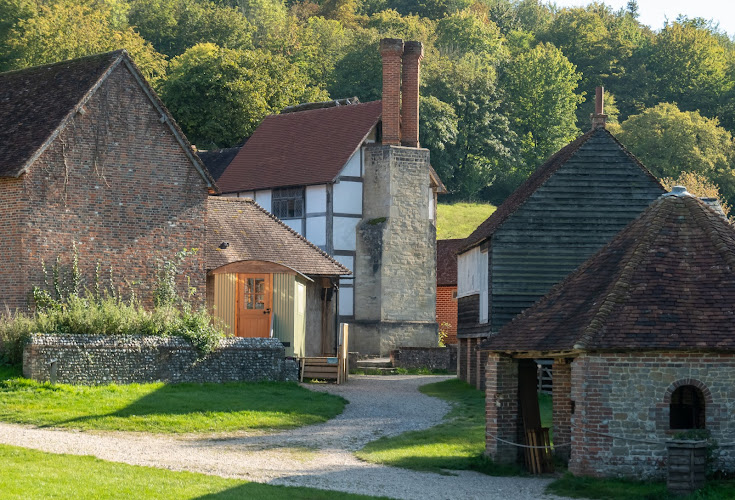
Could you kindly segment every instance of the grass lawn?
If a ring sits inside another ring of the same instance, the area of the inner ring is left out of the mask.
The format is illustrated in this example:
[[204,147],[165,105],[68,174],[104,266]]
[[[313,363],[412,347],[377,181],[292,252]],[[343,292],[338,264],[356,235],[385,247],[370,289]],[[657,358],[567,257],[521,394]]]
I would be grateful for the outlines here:
[[52,454],[22,448],[0,445],[0,461],[2,468],[0,475],[0,490],[3,499],[21,499],[26,500],[56,498],[95,499],[125,499],[134,498],[157,499],[238,499],[247,498],[292,500],[297,499],[367,499],[372,497],[297,487],[274,486],[187,472],[177,472],[161,469],[108,462],[87,456]]
[[496,465],[483,456],[485,445],[485,404],[484,393],[457,379],[424,385],[419,389],[422,393],[449,401],[454,405],[442,424],[425,430],[405,433],[398,436],[382,438],[368,444],[357,453],[358,458],[370,462],[416,470],[440,472],[445,469],[454,470],[474,470],[492,475],[515,475],[523,473],[519,467]]
[[445,239],[464,238],[468,236],[486,219],[495,211],[496,207],[493,205],[485,203],[466,203],[465,202],[452,204],[438,204],[437,211],[437,239]]
[[665,483],[661,482],[642,482],[618,479],[598,479],[582,477],[575,477],[570,474],[566,475],[550,484],[546,492],[568,497],[611,500],[667,500],[671,499],[686,500],[723,500],[735,498],[735,481],[711,481],[701,490],[692,495],[684,497],[671,495],[667,490]]
[[341,413],[346,402],[343,398],[323,393],[316,393],[300,387],[295,383],[268,382],[258,383],[198,384],[167,385],[162,383],[96,386],[53,385],[24,379],[13,369],[0,367],[0,421],[55,427],[89,429],[170,433],[225,432],[244,430],[286,429],[323,422]]

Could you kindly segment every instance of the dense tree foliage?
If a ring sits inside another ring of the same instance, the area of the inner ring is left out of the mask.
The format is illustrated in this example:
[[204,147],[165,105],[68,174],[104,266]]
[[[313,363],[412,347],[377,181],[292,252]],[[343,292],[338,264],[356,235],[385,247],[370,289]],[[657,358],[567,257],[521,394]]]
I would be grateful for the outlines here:
[[559,8],[541,0],[0,0],[0,70],[9,70],[125,47],[159,92],[189,137],[202,148],[241,143],[267,114],[301,101],[358,96],[363,102],[380,98],[382,78],[378,41],[385,36],[425,42],[421,102],[421,143],[432,150],[432,162],[455,199],[482,199],[499,202],[560,146],[589,128],[595,85],[606,86],[606,111],[622,141],[658,175],[677,178],[683,170],[717,184],[730,201],[735,201],[735,160],[731,134],[735,129],[735,43],[709,21],[682,17],[654,29],[639,24],[636,1],[617,11],[596,0],[583,7]]

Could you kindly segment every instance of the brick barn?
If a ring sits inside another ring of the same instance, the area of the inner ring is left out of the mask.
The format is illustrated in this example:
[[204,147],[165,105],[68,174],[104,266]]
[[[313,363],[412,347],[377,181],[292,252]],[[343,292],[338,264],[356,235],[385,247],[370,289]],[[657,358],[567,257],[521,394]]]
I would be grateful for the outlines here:
[[[82,273],[91,284],[98,262],[106,282],[111,273],[116,285],[127,280],[138,282],[136,293],[150,304],[158,259],[170,259],[184,248],[203,248],[206,231],[206,200],[215,183],[176,124],[124,50],[0,74],[0,240],[0,307],[4,310],[27,309],[31,289],[44,283],[42,263],[51,268],[59,255],[67,265],[76,246]],[[181,272],[191,278],[191,286],[205,290],[205,258],[202,252],[185,260]],[[180,280],[181,292],[186,291],[186,281]]]
[[446,344],[457,344],[457,258],[456,253],[462,247],[464,239],[437,240],[437,301],[436,305],[437,317],[437,322],[441,331],[447,332]]
[[[536,365],[528,361],[538,358],[553,358],[553,440],[560,444],[571,442],[571,446],[557,448],[557,453],[569,461],[569,470],[576,475],[662,478],[666,475],[667,456],[664,442],[676,433],[690,429],[706,429],[720,445],[735,444],[735,229],[712,207],[678,187],[658,199],[602,249],[534,305],[523,312],[480,347],[489,351],[486,368],[487,433],[485,452],[497,462],[516,462],[519,449],[495,439],[519,442],[522,422],[539,407],[522,412],[519,406],[519,381]],[[735,447],[720,447],[713,467],[728,472],[735,472]]]

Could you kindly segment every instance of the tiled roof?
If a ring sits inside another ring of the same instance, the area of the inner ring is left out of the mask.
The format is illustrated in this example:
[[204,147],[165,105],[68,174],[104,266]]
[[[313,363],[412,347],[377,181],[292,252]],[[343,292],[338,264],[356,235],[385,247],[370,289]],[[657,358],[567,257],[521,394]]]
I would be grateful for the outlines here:
[[227,167],[238,153],[242,146],[236,146],[234,147],[196,152],[215,181],[219,178]]
[[122,62],[128,67],[165,120],[194,166],[210,187],[216,189],[215,183],[198,157],[192,153],[190,144],[168,111],[130,58],[124,49],[85,57],[52,64],[13,71],[0,74],[0,177],[18,177],[28,168],[37,155],[41,153],[70,120],[76,112],[94,93],[103,80]]
[[464,239],[447,239],[443,240],[437,240],[437,285],[442,286],[446,286],[457,285],[457,258],[456,254],[463,245]]
[[482,345],[486,349],[500,351],[562,351],[576,349],[593,350],[682,349],[735,350],[735,229],[722,216],[694,196],[664,196],[657,200],[608,244],[538,302],[518,316]]
[[27,163],[68,115],[74,111],[82,99],[106,72],[122,55],[122,50],[74,60],[9,72],[0,74],[0,176],[9,177],[16,177],[20,175]]
[[556,172],[592,137],[606,137],[618,145],[625,154],[658,184],[659,182],[609,131],[603,128],[598,128],[582,135],[558,151],[532,173],[530,177],[517,188],[497,209],[491,216],[487,219],[471,234],[466,239],[462,251],[468,250],[490,237],[506,220],[510,216],[515,212]]
[[217,181],[222,193],[228,193],[278,187],[320,184],[333,181],[350,158],[358,149],[381,118],[381,101],[364,103],[267,116]]
[[[351,274],[349,270],[250,199],[242,198],[210,197],[208,203],[207,244],[206,252],[207,268],[212,270],[230,263],[247,260],[260,260],[273,262],[284,265],[306,275],[315,275],[330,276]],[[228,244],[227,248],[221,249],[222,242]]]

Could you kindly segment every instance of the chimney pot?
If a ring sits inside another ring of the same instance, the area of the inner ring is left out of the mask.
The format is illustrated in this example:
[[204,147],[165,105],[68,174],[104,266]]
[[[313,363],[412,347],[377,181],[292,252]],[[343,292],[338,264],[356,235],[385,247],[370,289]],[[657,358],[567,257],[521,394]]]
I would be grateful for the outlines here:
[[423,43],[416,41],[408,41],[404,44],[403,59],[402,81],[401,122],[401,142],[404,146],[411,147],[419,147],[419,97],[420,75],[420,62],[423,57]]
[[402,57],[404,46],[403,40],[386,38],[380,41],[380,48],[382,59],[383,80],[382,101],[382,144],[400,145],[400,110],[401,76]]
[[592,126],[592,130],[599,128],[605,128],[607,116],[604,112],[604,87],[600,86],[596,87],[595,104],[595,110],[593,114],[591,114]]

